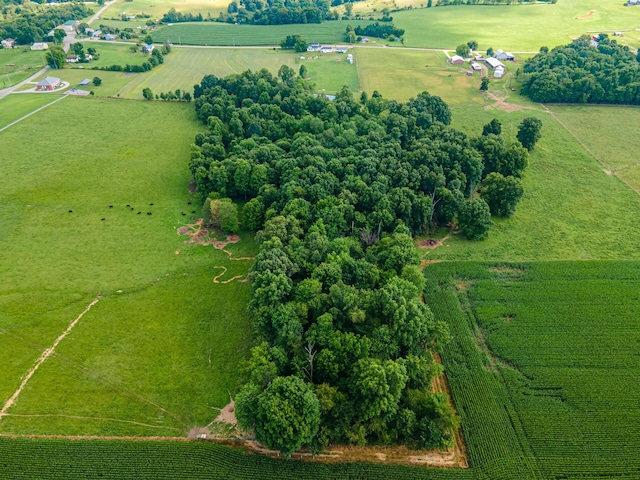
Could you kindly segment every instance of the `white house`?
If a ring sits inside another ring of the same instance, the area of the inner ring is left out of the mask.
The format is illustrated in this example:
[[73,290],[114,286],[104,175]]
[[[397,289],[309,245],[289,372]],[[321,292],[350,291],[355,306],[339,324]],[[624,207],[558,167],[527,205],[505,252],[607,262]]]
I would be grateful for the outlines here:
[[515,58],[513,54],[509,52],[506,52],[501,49],[497,49],[499,50],[496,50],[493,56],[495,58],[499,60],[506,60],[511,61],[515,60]]
[[458,55],[453,55],[455,56],[450,57],[450,63],[453,64],[464,64],[464,58]]
[[67,56],[66,59],[66,63],[76,63],[79,61],[79,57],[77,55],[75,56]]
[[337,46],[336,48],[336,52],[339,53],[347,53],[348,49],[348,47],[344,46]]
[[482,68],[480,64],[473,62],[472,61],[470,65],[472,70],[477,71],[481,71]]
[[12,38],[8,38],[1,41],[1,44],[3,48],[13,48],[14,44],[15,46],[17,42]]
[[30,48],[30,50],[47,50],[48,48],[48,44],[43,42],[35,42]]
[[142,46],[142,52],[145,53],[151,54],[153,51],[155,47],[153,44],[146,44]]
[[504,64],[497,59],[495,58],[490,57],[485,60],[485,62],[489,68],[493,69],[494,71],[497,67],[501,67],[504,68]]
[[308,45],[307,51],[311,52],[320,51],[321,47],[319,43],[315,42]]
[[110,34],[106,34],[102,36],[103,41],[104,40],[111,41],[116,39],[117,37],[114,35]]
[[504,76],[505,72],[505,68],[500,66],[499,66],[494,69],[494,78],[501,78]]
[[321,46],[320,51],[322,53],[333,53],[334,51],[334,50],[333,46]]

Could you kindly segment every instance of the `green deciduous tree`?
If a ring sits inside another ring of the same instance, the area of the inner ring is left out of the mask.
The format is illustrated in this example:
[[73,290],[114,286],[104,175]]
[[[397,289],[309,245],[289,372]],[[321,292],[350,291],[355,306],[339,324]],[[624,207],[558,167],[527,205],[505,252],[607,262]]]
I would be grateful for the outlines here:
[[489,87],[489,82],[490,84],[488,77],[483,77],[481,80],[480,91],[487,91]]
[[488,123],[488,124],[484,125],[482,133],[483,137],[490,134],[499,135],[501,134],[501,124],[499,120],[495,118]]
[[524,192],[522,181],[512,176],[503,177],[500,173],[494,172],[488,175],[483,181],[480,188],[480,194],[482,198],[488,204],[492,214],[501,217],[510,217],[515,211],[516,206]]
[[45,54],[45,59],[47,63],[51,68],[55,69],[59,69],[63,68],[66,64],[66,54],[62,48],[58,47],[49,48]]
[[278,377],[259,395],[252,426],[254,427],[257,439],[265,443],[267,447],[279,450],[284,456],[289,456],[304,445],[310,444],[318,429],[320,422],[320,402],[309,384],[297,377],[290,376],[288,377]]
[[523,119],[518,128],[517,138],[520,142],[528,151],[532,151],[534,148],[541,135],[540,131],[542,126],[542,121],[534,117],[528,117]]
[[96,77],[93,78],[92,82],[94,86],[100,86],[102,84],[102,80],[101,78],[96,76]]
[[456,47],[456,54],[464,58],[468,57],[470,52],[470,47],[466,44],[462,44]]
[[486,202],[480,198],[465,199],[460,208],[458,215],[458,224],[464,235],[471,240],[481,240],[487,237],[492,224],[490,216],[490,209]]
[[154,96],[152,91],[150,88],[146,87],[147,88],[144,88],[142,92],[143,96],[146,100],[150,101],[154,99]]

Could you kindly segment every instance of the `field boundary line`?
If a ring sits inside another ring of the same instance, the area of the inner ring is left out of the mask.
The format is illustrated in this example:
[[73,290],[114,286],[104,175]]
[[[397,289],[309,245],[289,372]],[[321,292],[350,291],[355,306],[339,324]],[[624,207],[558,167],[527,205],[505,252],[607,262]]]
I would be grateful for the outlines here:
[[67,95],[66,94],[58,98],[51,102],[41,107],[40,107],[33,111],[14,121],[10,123],[4,127],[0,128],[0,133],[14,125],[29,117],[34,114],[52,105],[57,102],[58,102],[67,97]]
[[56,347],[70,332],[79,321],[102,297],[98,296],[79,314],[77,318],[73,320],[61,335],[57,337],[52,346],[44,350],[34,365],[24,378],[19,387],[7,401],[0,412],[0,421],[5,416],[7,411],[14,403],[30,379],[46,359],[54,353]]
[[5,413],[5,416],[10,417],[58,417],[74,419],[89,420],[106,421],[126,423],[152,428],[163,428],[180,431],[177,427],[173,427],[160,425],[153,425],[131,420],[127,420],[108,417],[95,417],[74,415],[62,414],[15,414]]
[[545,105],[541,103],[540,105],[544,108],[546,112],[556,120],[586,151],[589,154],[605,169],[603,173],[614,176],[637,194],[640,195],[640,191],[623,178],[617,174],[617,170],[615,170],[607,163],[599,158],[571,129],[560,120],[556,114]]

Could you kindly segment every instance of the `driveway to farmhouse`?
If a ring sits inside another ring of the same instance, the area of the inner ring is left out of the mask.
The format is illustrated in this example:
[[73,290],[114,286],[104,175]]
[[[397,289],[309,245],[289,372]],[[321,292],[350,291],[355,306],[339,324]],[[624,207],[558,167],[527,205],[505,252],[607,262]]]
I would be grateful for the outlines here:
[[17,84],[7,88],[0,90],[0,99],[11,93],[16,89],[28,83],[33,83],[34,80],[49,70],[50,68],[49,66],[45,66],[39,71],[28,78]]

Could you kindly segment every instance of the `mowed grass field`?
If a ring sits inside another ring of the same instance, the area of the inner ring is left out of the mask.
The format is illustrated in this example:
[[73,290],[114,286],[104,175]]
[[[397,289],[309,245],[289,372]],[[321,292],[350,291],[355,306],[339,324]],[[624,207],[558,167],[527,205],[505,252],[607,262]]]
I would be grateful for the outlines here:
[[[37,371],[0,422],[0,433],[155,435],[184,436],[191,427],[210,423],[238,385],[237,363],[246,355],[252,336],[245,309],[250,290],[247,283],[214,284],[212,280],[225,266],[229,270],[220,280],[247,273],[251,261],[230,261],[228,255],[214,248],[188,244],[176,229],[198,216],[200,208],[187,191],[189,146],[200,128],[191,105],[83,98],[67,98],[0,133],[2,174],[0,181],[0,246],[4,260],[0,264],[0,365],[0,404],[4,406],[38,358],[97,297],[98,301],[80,320]],[[242,234],[240,243],[227,248],[237,256],[253,257],[255,250],[251,234]],[[61,136],[78,140],[61,142]]]
[[147,87],[155,93],[174,91],[178,88],[193,93],[193,86],[199,83],[205,75],[212,74],[223,77],[250,69],[255,71],[266,68],[275,75],[283,64],[295,67],[295,57],[293,53],[280,50],[258,49],[212,49],[181,47],[173,47],[170,54],[165,57],[165,63],[132,79],[130,83],[119,92],[122,97],[142,98],[142,90]]
[[480,51],[491,47],[511,51],[537,51],[544,45],[551,47],[568,43],[574,38],[587,32],[616,31],[625,31],[625,37],[617,37],[620,42],[626,42],[635,48],[635,44],[638,12],[632,7],[626,7],[623,2],[615,0],[563,0],[553,4],[543,2],[527,5],[491,6],[470,6],[464,5],[407,10],[393,13],[394,24],[405,31],[405,45],[412,47],[451,48],[471,40],[477,40]]
[[385,97],[405,101],[425,90],[434,95],[438,95],[450,105],[460,104],[483,105],[483,98],[479,92],[480,78],[476,72],[472,77],[465,74],[469,65],[451,65],[443,52],[408,50],[397,48],[383,48],[355,47],[358,70],[362,89],[370,95],[375,89]]
[[0,129],[6,126],[10,123],[57,99],[57,95],[37,94],[32,95],[22,94],[12,94],[0,99]]
[[640,191],[640,160],[637,153],[640,149],[640,138],[636,135],[628,135],[626,125],[637,125],[640,120],[640,109],[636,107],[578,106],[558,106],[554,105],[550,108],[567,128],[578,137],[595,157],[605,164],[605,168],[630,184],[634,188]]
[[[315,53],[309,52],[310,53],[299,54],[295,56],[297,64],[295,68],[298,72],[301,65],[305,66],[307,70],[306,78],[315,84],[315,91],[327,94],[332,94],[340,90],[343,86],[347,86],[352,92],[358,92],[361,88],[358,71],[358,66],[347,62],[347,54],[340,54],[336,53],[326,54]],[[355,50],[352,49],[348,52],[355,56]]]
[[34,74],[45,65],[44,52],[40,51],[32,51],[24,47],[10,49],[0,49],[0,88],[4,88],[16,84]]
[[151,33],[154,42],[163,43],[169,40],[172,44],[222,46],[279,46],[281,41],[288,35],[300,34],[307,42],[318,42],[330,44],[344,44],[344,37],[347,25],[365,25],[371,22],[355,20],[351,21],[330,21],[319,24],[271,25],[264,26],[254,25],[238,25],[222,23],[180,23],[162,27]]

